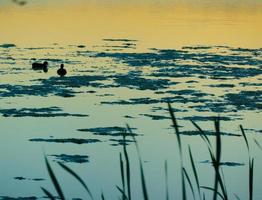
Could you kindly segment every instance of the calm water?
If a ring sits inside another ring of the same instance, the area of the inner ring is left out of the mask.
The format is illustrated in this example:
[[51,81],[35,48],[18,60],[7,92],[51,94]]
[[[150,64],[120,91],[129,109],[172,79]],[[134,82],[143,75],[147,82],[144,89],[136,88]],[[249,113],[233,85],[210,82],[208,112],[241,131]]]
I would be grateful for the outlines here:
[[[1,129],[0,156],[1,160],[0,171],[0,197],[36,197],[40,199],[44,197],[40,185],[55,193],[44,164],[44,153],[48,157],[68,198],[87,198],[83,188],[55,163],[60,160],[73,169],[86,180],[95,197],[98,198],[102,190],[107,199],[116,199],[120,194],[115,185],[121,185],[119,161],[119,154],[122,150],[121,141],[121,133],[127,122],[136,134],[141,151],[149,191],[151,199],[165,199],[164,161],[168,159],[170,197],[180,199],[179,155],[176,138],[170,126],[171,122],[167,108],[167,102],[171,102],[181,127],[186,167],[193,179],[188,157],[187,145],[190,145],[194,155],[202,186],[212,186],[214,176],[207,149],[189,120],[193,120],[210,133],[210,139],[213,140],[213,117],[220,115],[223,144],[222,160],[227,188],[232,198],[237,193],[243,200],[248,198],[248,157],[244,141],[240,136],[239,123],[246,128],[255,162],[254,199],[262,199],[260,187],[262,175],[259,170],[262,166],[260,148],[254,143],[254,138],[262,145],[261,130],[261,74],[262,68],[261,29],[258,25],[261,21],[260,2],[248,3],[240,0],[238,6],[225,3],[196,5],[167,2],[163,4],[158,2],[141,4],[129,3],[88,3],[67,1],[61,5],[40,1],[20,7],[13,4],[3,3],[0,12],[1,31],[0,36],[0,71],[1,75],[0,90],[0,125]],[[128,149],[131,162],[133,196],[136,200],[142,198],[138,167],[138,159],[133,142],[129,142]],[[36,61],[49,61],[49,69],[47,73],[40,71],[32,71],[31,64]],[[66,77],[61,78],[55,75],[60,63],[64,63],[68,73]],[[189,199],[191,194],[188,187]],[[207,196],[212,194],[205,191]]]

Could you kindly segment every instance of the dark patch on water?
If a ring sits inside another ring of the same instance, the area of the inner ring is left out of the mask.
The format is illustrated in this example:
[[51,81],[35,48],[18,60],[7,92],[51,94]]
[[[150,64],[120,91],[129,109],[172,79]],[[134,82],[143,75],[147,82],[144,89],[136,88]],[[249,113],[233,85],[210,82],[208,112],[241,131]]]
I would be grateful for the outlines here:
[[[180,134],[189,136],[193,136],[201,134],[198,132],[200,131],[181,131]],[[230,133],[224,132],[220,132],[221,135],[226,136],[235,136],[239,137],[242,135]],[[212,136],[216,136],[216,132],[210,131],[204,131],[205,135]]]
[[146,117],[149,117],[153,120],[161,120],[170,119],[170,117],[158,115],[144,114],[139,114]]
[[40,83],[41,84],[33,85],[16,85],[4,84],[0,85],[0,89],[4,89],[4,91],[0,91],[0,97],[11,97],[28,95],[39,96],[47,96],[52,94],[57,96],[66,97],[71,97],[75,96],[75,94],[80,92],[76,92],[71,88],[90,87],[101,87],[104,85],[95,81],[102,81],[107,79],[107,77],[103,76],[89,76],[85,75],[87,76],[81,76],[61,77],[63,78],[57,77],[52,77],[48,79],[38,79],[33,81],[39,81]]
[[124,105],[128,105],[132,104],[130,105],[143,104],[155,104],[160,102],[159,100],[148,98],[150,97],[147,97],[143,98],[134,98],[127,100],[123,100],[108,102],[101,102],[101,104],[110,104],[114,105],[115,104]]
[[231,93],[225,94],[225,100],[229,102],[228,103],[233,105],[239,110],[257,110],[262,109],[262,90],[258,90],[256,91],[242,91],[238,93]]
[[238,84],[242,86],[244,87],[247,86],[262,86],[262,83],[258,83],[246,82],[242,82]]
[[119,42],[137,42],[138,40],[129,39],[121,38],[115,38],[117,39],[111,38],[106,38],[102,40],[104,41]]
[[111,96],[116,96],[113,94],[101,94],[99,95],[95,95],[98,96],[102,97]]
[[4,196],[0,196],[1,200],[37,200],[38,198],[34,196],[26,197],[14,197]]
[[104,45],[101,47],[111,48],[113,49],[105,49],[108,50],[117,50],[130,49],[134,49],[136,48],[136,44],[134,43],[123,43],[120,45]]
[[25,181],[23,180],[29,181],[27,180],[32,181],[43,181],[46,179],[40,178],[27,178],[19,176],[20,177],[14,177],[15,180]]
[[182,49],[198,50],[208,50],[212,48],[211,46],[184,46],[186,47],[182,47]]
[[135,117],[128,115],[127,115],[123,116],[123,117],[131,119],[134,119]]
[[114,146],[118,146],[121,145],[121,146],[125,145],[129,145],[131,143],[135,141],[131,140],[125,139],[126,140],[120,139],[110,139],[110,141],[115,142],[117,142],[110,145]]
[[29,141],[36,142],[42,142],[59,143],[68,143],[81,144],[85,144],[101,142],[100,140],[96,139],[86,139],[76,138],[72,138],[56,139],[52,139],[36,138],[32,138],[34,139],[29,139]]
[[103,81],[108,79],[109,78],[105,76],[95,75],[91,76],[87,75],[82,75],[84,76],[77,76],[59,77],[52,77],[48,79],[44,79],[40,80],[43,85],[45,86],[49,86],[53,85],[54,86],[63,88],[64,87],[79,88],[84,86],[86,87],[90,86],[94,87],[98,87],[102,85],[101,83],[96,83],[96,81]]
[[79,45],[76,47],[81,48],[85,48],[87,46],[83,45]]
[[[236,167],[240,166],[244,166],[245,164],[244,163],[232,162],[220,162],[220,166]],[[199,163],[208,164],[212,164],[213,166],[213,163],[209,160],[204,160],[206,161],[202,161]]]
[[6,91],[2,91],[0,90],[0,97],[7,97],[26,96],[28,95],[33,96],[47,96],[52,94],[58,96],[65,97],[69,97],[75,96],[76,91],[75,93],[72,89],[68,89],[61,87],[60,88],[52,85],[29,85],[31,86],[25,85],[18,85],[2,84],[4,85],[0,85],[0,89],[3,89]]
[[[161,111],[161,110],[169,112],[169,110],[166,105],[163,107],[153,106],[151,110],[153,112]],[[180,109],[172,107],[172,111],[175,112],[186,112],[189,110],[184,109]]]
[[194,80],[190,80],[188,81],[184,82],[186,83],[200,83],[198,81]]
[[89,156],[83,155],[71,155],[65,154],[61,154],[59,155],[48,155],[54,157],[55,157],[56,160],[64,162],[80,163],[85,163],[89,162]]
[[210,87],[215,87],[228,88],[232,88],[236,86],[233,84],[214,84],[212,85],[207,85]]
[[178,90],[166,91],[166,93],[168,93],[176,95],[190,95],[196,97],[212,96],[214,96],[213,94],[209,94],[202,92],[198,90],[186,89],[182,90]]
[[14,44],[0,44],[0,48],[9,48],[16,47],[16,45]]
[[124,105],[139,105],[148,104],[167,103],[180,103],[184,104],[195,103],[209,103],[213,102],[209,99],[192,97],[186,97],[178,95],[177,96],[169,97],[165,97],[158,99],[153,99],[148,97],[142,98],[132,98],[128,100],[121,100],[108,102],[102,101],[101,104],[110,104],[115,105],[113,104]]
[[[117,53],[107,52],[97,53],[93,56],[98,57],[108,57],[124,63],[130,66],[148,66],[162,68],[152,74],[152,76],[159,77],[174,77],[207,76],[214,79],[228,79],[245,77],[250,76],[255,76],[261,74],[261,69],[262,61],[254,58],[252,56],[226,55],[222,55],[210,53],[203,53],[201,52],[193,53],[186,51],[177,50],[173,49],[164,49],[160,50],[155,50],[154,52],[144,53]],[[186,60],[199,63],[198,65],[181,64],[176,61]],[[245,68],[240,66],[244,65],[255,66],[251,68]],[[237,65],[240,67],[231,67],[231,65]]]
[[14,177],[14,179],[19,180],[26,180],[26,178],[22,177]]
[[130,74],[126,75],[115,75],[113,79],[116,82],[118,87],[127,87],[132,89],[147,90],[157,90],[167,88],[170,86],[171,82],[167,79],[150,79],[137,76],[134,74]]
[[[135,136],[137,135],[136,133],[132,133],[132,134],[126,131],[126,128],[117,126],[113,126],[115,127],[103,127],[91,128],[81,129],[77,129],[78,131],[85,132],[90,132],[94,134],[95,135],[112,136],[123,136],[124,133],[127,136],[133,136],[131,135]],[[136,128],[131,128],[131,130],[136,130]]]
[[[193,117],[189,116],[191,117],[184,117],[181,119],[185,120],[200,121],[213,121],[218,117],[212,116],[191,116]],[[220,115],[219,119],[223,121],[230,121],[233,120],[229,117],[221,117]]]
[[89,115],[81,114],[73,114],[62,112],[62,109],[58,107],[48,107],[44,108],[31,108],[13,109],[0,109],[0,113],[5,117],[66,117],[70,116],[79,117],[86,117]]

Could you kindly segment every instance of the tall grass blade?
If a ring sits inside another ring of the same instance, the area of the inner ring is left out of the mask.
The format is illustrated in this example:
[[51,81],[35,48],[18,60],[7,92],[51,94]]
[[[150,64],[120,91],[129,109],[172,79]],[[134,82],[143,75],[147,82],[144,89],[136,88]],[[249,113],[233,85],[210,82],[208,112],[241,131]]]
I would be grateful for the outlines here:
[[124,130],[123,135],[123,147],[124,155],[126,163],[126,173],[127,187],[128,199],[131,200],[131,185],[130,170],[130,164],[128,155],[126,147],[126,133]]
[[253,200],[253,182],[254,166],[254,159],[253,157],[251,161],[249,158],[249,200]]
[[166,200],[169,200],[169,196],[168,181],[168,168],[167,159],[165,162],[165,188],[166,196]]
[[215,192],[216,192],[219,197],[224,200],[224,198],[222,194],[214,189],[214,188],[209,187],[205,186],[201,186],[201,188]]
[[43,191],[47,196],[50,200],[55,200],[55,198],[50,192],[45,189],[46,188],[41,187],[41,188]]
[[216,200],[217,198],[219,182],[219,169],[220,165],[221,149],[221,142],[220,129],[219,118],[218,118],[213,122],[215,123],[216,137],[216,156],[217,157],[213,158],[213,164],[215,171],[214,189],[214,191],[213,200]]
[[64,164],[60,162],[57,163],[66,171],[70,174],[77,180],[78,180],[85,189],[89,195],[92,200],[94,199],[90,190],[86,184],[79,175],[77,175],[74,171]]
[[128,200],[128,198],[125,193],[125,191],[124,191],[118,186],[116,186],[119,191],[121,192],[122,196],[122,200]]
[[240,128],[245,141],[248,151],[248,154],[250,152],[249,148],[249,144],[245,133],[244,129],[242,125],[240,125]]
[[194,191],[193,186],[190,179],[188,174],[185,168],[183,166],[183,173],[184,173],[188,183],[189,183],[189,184],[193,197],[194,200],[196,199],[195,196],[195,195]]
[[125,196],[125,191],[126,191],[125,187],[125,183],[124,168],[124,164],[122,159],[122,155],[120,152],[120,166],[121,174],[122,188],[123,192],[124,190],[124,194]]
[[45,157],[45,161],[49,175],[56,190],[59,196],[62,200],[65,200],[65,198],[63,194],[62,190],[58,182],[52,169],[48,161],[46,155]]
[[235,196],[237,200],[240,200],[240,197],[236,194],[233,195]]
[[182,192],[182,199],[184,200],[188,199],[186,197],[186,193],[185,176],[184,178],[185,174],[183,172],[183,160],[182,149],[182,145],[179,129],[179,127],[177,123],[176,118],[174,114],[173,110],[170,103],[168,101],[168,108],[175,131],[178,143],[180,156],[181,166],[181,170]]
[[148,194],[146,184],[144,173],[142,162],[142,160],[140,152],[139,147],[134,134],[133,134],[131,129],[129,125],[127,123],[127,129],[132,137],[133,137],[133,139],[135,143],[136,148],[139,159],[140,168],[140,172],[141,178],[142,188],[144,200],[148,200],[149,198],[148,199]]
[[209,139],[206,135],[205,133],[198,124],[197,124],[192,120],[190,120],[192,124],[196,127],[199,132],[202,139],[207,143],[209,147],[211,147],[211,143]]
[[261,151],[262,149],[262,147],[258,141],[254,138],[254,141],[259,148]]
[[172,108],[170,103],[168,103],[168,108],[173,124],[173,126],[175,130],[178,142],[179,147],[180,155],[182,155],[182,147],[180,134],[177,122]]
[[194,161],[190,146],[188,146],[189,153],[191,165],[193,170],[193,172],[197,186],[199,197],[201,200],[201,196],[200,187],[199,180],[197,172]]
[[148,198],[149,200],[147,191],[146,182],[145,180],[143,168],[141,160],[140,161],[140,171],[142,186],[142,188],[144,200],[148,200]]
[[105,198],[103,192],[101,194],[101,200],[105,200]]

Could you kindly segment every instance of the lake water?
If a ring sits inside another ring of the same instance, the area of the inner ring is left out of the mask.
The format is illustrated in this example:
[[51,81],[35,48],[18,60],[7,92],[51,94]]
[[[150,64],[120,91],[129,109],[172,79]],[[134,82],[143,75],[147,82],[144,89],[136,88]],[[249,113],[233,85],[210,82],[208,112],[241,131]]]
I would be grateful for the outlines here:
[[[128,123],[136,135],[141,153],[150,199],[165,199],[165,179],[164,162],[168,161],[168,175],[170,198],[181,199],[180,172],[179,174],[180,161],[177,142],[168,110],[167,102],[171,103],[180,126],[182,138],[185,167],[194,182],[188,154],[188,144],[191,147],[202,186],[213,186],[214,174],[207,148],[190,120],[194,121],[206,130],[212,142],[214,141],[214,117],[219,115],[221,119],[222,143],[222,166],[230,199],[234,199],[234,193],[242,199],[248,199],[248,155],[243,137],[241,137],[240,124],[245,128],[251,147],[251,155],[255,158],[254,185],[254,199],[262,199],[260,187],[262,161],[261,150],[255,141],[262,144],[261,131],[261,122],[262,94],[261,85],[262,75],[261,10],[262,6],[259,1],[236,1],[230,3],[226,1],[210,3],[202,1],[198,4],[187,1],[156,1],[140,3],[135,1],[120,2],[72,1],[45,1],[29,2],[22,7],[13,3],[0,2],[0,22],[1,26],[0,39],[0,125],[1,129],[0,156],[0,195],[3,199],[29,197],[42,199],[44,195],[41,186],[56,194],[45,165],[44,154],[46,154],[68,199],[77,198],[88,199],[85,191],[78,182],[58,166],[57,161],[63,162],[77,172],[87,183],[95,198],[99,199],[102,191],[107,199],[115,199],[121,196],[115,185],[121,186],[119,155],[122,150],[122,133]],[[143,199],[139,172],[138,157],[132,138],[128,138],[127,147],[131,164],[131,185],[133,199]],[[31,70],[31,64],[35,62],[49,61],[48,73]],[[63,62],[68,74],[61,78],[55,73]],[[212,192],[203,189],[208,200],[211,196]],[[187,187],[188,198],[193,199],[189,187]]]

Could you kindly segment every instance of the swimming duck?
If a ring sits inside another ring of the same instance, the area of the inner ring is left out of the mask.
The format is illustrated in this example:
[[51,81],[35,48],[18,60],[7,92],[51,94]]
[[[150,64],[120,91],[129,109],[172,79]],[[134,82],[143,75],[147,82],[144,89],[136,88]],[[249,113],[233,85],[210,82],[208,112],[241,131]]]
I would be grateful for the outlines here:
[[36,62],[32,64],[32,69],[35,70],[43,70],[45,72],[49,71],[48,70],[48,62],[46,61],[42,63],[36,63]]
[[61,77],[65,76],[67,72],[65,68],[64,70],[64,64],[61,64],[59,69],[57,70],[57,74]]

